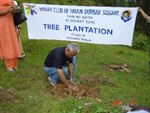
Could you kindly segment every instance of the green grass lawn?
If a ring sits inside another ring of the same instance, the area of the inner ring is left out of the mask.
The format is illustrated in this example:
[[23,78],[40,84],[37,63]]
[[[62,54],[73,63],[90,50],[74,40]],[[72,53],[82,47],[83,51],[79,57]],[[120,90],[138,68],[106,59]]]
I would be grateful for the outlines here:
[[[46,86],[50,85],[45,74],[43,70],[43,63],[49,51],[56,47],[66,45],[72,42],[67,41],[45,40],[29,40],[27,33],[26,25],[25,22],[22,26],[21,38],[26,56],[22,59],[19,59],[19,70],[15,73],[11,73],[6,71],[3,61],[0,61],[0,90],[4,92],[0,92],[0,113],[109,113],[122,113],[120,106],[112,106],[112,102],[117,100],[122,101],[122,105],[125,105],[127,101],[135,101],[137,105],[141,105],[150,106],[150,79],[148,63],[149,59],[149,55],[147,51],[135,50],[130,47],[126,46],[110,45],[103,45],[83,43],[78,43],[80,47],[80,52],[77,56],[77,78],[80,82],[80,77],[83,75],[94,77],[100,75],[107,77],[111,83],[105,82],[102,84],[94,84],[93,87],[100,89],[99,97],[99,101],[93,98],[87,98],[76,99],[70,96],[66,98],[57,97],[50,93],[46,93]],[[118,64],[120,65],[127,64],[131,72],[129,73],[125,71],[112,71],[108,70],[108,66],[112,64]],[[92,106],[85,106],[85,103],[93,103]]]

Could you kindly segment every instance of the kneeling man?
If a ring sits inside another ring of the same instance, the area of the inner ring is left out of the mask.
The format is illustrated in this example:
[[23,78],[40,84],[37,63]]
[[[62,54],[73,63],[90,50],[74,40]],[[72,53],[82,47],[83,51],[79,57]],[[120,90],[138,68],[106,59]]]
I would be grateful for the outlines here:
[[54,86],[56,86],[60,80],[70,89],[74,91],[78,91],[78,88],[74,81],[75,77],[76,69],[76,55],[79,53],[80,49],[78,45],[79,44],[73,43],[70,44],[66,46],[56,48],[51,51],[46,58],[44,64],[44,70],[48,75],[48,79],[49,79],[51,84]]

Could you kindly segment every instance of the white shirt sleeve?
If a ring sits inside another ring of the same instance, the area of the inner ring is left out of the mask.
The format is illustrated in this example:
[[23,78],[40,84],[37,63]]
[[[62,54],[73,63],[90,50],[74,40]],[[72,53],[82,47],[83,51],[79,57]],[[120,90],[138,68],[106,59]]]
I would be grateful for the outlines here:
[[147,22],[150,23],[150,15],[147,19]]

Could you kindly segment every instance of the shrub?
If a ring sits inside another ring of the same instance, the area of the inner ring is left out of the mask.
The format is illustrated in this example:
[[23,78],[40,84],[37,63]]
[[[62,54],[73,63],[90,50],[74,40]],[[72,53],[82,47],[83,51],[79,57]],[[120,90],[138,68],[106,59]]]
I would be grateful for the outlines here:
[[148,36],[141,34],[143,33],[138,33],[136,32],[133,38],[132,48],[134,49],[143,50],[148,50],[149,46],[149,40],[150,40]]

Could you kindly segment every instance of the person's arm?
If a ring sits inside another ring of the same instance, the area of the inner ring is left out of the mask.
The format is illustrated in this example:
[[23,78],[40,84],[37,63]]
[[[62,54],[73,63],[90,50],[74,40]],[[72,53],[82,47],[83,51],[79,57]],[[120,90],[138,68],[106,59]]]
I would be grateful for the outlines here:
[[0,16],[2,16],[8,13],[6,12],[1,12],[0,10]]
[[5,14],[12,13],[14,11],[14,7],[12,6],[11,6],[5,11],[0,11],[0,16],[7,15]]
[[78,88],[75,82],[74,81],[73,74],[73,70],[74,66],[73,68],[73,63],[69,63],[69,70],[70,78],[70,82],[76,89],[77,92],[78,90]]
[[69,68],[70,80],[73,80],[73,63],[69,63]]
[[0,16],[6,15],[6,14],[10,13],[10,9],[9,9],[5,11],[0,11]]
[[70,89],[74,91],[78,91],[78,89],[73,85],[68,82],[64,74],[63,75],[63,70],[61,69],[57,69],[58,73],[59,76],[62,82]]
[[64,74],[62,69],[57,69],[58,74],[62,82],[68,87],[69,85],[69,83],[66,78]]
[[146,20],[148,19],[148,15],[144,12],[142,8],[139,7],[139,11]]

